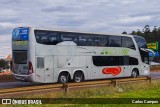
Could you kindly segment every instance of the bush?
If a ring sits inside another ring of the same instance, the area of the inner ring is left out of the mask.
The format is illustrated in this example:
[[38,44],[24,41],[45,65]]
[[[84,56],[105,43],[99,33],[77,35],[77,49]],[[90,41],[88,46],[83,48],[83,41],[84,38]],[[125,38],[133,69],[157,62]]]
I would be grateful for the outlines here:
[[8,64],[5,60],[1,59],[0,62],[0,68],[6,69],[9,68]]

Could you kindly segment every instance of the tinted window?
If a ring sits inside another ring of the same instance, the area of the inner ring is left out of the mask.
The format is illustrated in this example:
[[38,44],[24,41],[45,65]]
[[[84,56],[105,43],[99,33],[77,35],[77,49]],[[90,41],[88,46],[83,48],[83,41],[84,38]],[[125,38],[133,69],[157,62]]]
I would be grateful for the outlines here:
[[[75,42],[78,46],[100,46],[105,47],[103,46],[118,47],[122,47],[120,46],[125,47],[135,49],[134,43],[133,43],[132,39],[128,37],[114,36],[101,35],[89,34],[83,34],[68,32],[63,32],[51,31],[39,30],[35,30],[35,35],[37,43],[39,43],[49,45],[55,45],[59,43],[59,42],[66,41],[71,41]],[[144,39],[138,42],[145,41]],[[144,45],[142,46],[141,47],[145,46]],[[142,43],[144,44],[144,42]],[[146,43],[145,45],[146,46]]]
[[137,58],[129,57],[129,64],[132,65],[138,65],[138,59]]
[[57,32],[46,31],[40,30],[35,30],[35,35],[37,43],[51,45],[56,45],[59,41],[59,33]]
[[96,66],[117,66],[120,65],[118,66],[129,65],[138,65],[138,59],[136,58],[131,57],[127,56],[94,56],[92,57],[93,61],[93,64]]
[[110,36],[109,39],[109,46],[112,47],[121,47],[121,36]]
[[74,33],[61,33],[61,41],[72,41],[76,43],[77,45],[78,43],[78,35]]
[[27,62],[27,52],[25,51],[14,51],[13,53],[14,63],[17,64],[26,64]]
[[37,43],[47,43],[48,40],[47,33],[46,31],[36,31],[35,34]]
[[136,36],[134,36],[136,42],[139,48],[147,48],[146,42],[144,38]]
[[123,65],[129,65],[129,56],[123,56]]
[[131,49],[135,49],[135,46],[133,42],[132,38],[128,37],[122,37],[122,47],[131,48]]
[[123,65],[123,56],[94,56],[92,57],[93,59],[93,64],[96,66],[112,66]]
[[95,45],[98,46],[103,46],[101,47],[105,46],[108,46],[109,42],[109,36],[101,35],[103,36],[96,36],[95,41]]
[[94,36],[90,35],[80,34],[79,37],[79,44],[77,45],[82,46],[94,46],[95,44]]
[[56,45],[59,41],[59,34],[56,32],[48,32],[48,42],[47,43],[51,45]]
[[138,65],[138,59],[136,58],[131,57],[127,56],[124,56],[123,59],[123,65]]

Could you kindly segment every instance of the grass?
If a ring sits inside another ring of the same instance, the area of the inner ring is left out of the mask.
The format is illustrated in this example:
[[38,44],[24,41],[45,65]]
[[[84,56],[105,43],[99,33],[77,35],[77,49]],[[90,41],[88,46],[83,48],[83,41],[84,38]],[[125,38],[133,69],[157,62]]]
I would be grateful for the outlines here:
[[[150,84],[149,82],[133,83],[119,84],[119,85],[115,87],[113,86],[109,86],[98,88],[87,88],[76,90],[72,90],[67,94],[62,93],[64,92],[56,92],[50,93],[43,95],[45,94],[23,96],[25,99],[25,97],[29,98],[33,97],[31,98],[135,98],[139,97],[144,98],[142,97],[149,98],[160,98],[160,81],[158,80],[153,80]],[[159,96],[157,95],[158,93],[159,95]],[[142,94],[139,94],[140,93]]]
[[[22,96],[21,98],[82,98],[82,102],[87,99],[83,99],[85,98],[160,98],[160,82],[159,80],[155,80],[150,83],[148,82],[135,83],[131,83],[121,84],[115,87],[113,86],[109,86],[96,88],[92,88],[73,90],[69,90],[71,91],[67,94],[64,94],[64,92],[52,92],[47,94],[43,94]],[[149,105],[141,104],[52,104],[46,104],[42,105],[38,105],[38,107],[78,107],[76,106],[83,107],[107,107],[105,106],[114,107],[118,107],[116,106],[125,107],[156,107],[160,106],[160,105],[156,104],[147,104]],[[13,107],[34,107],[37,105],[9,105],[11,106],[6,106],[8,107],[12,106]]]

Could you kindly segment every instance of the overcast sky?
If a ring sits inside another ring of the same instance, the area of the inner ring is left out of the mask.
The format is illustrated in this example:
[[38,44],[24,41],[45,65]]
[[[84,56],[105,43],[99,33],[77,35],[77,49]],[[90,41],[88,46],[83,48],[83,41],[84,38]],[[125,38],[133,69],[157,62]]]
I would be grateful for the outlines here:
[[15,27],[26,26],[32,27],[49,28],[58,29],[75,30],[89,32],[97,32],[110,33],[119,34],[125,31],[130,32],[134,30],[141,29],[147,24],[151,26],[151,27],[160,25],[160,0],[0,0],[0,57],[11,53],[11,35],[12,31]]

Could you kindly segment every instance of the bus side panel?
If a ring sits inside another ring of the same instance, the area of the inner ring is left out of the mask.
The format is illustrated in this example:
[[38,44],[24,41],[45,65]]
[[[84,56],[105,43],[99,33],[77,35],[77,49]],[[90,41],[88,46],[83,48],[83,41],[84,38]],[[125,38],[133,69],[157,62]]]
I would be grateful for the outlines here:
[[141,75],[146,76],[150,74],[150,69],[149,65],[142,62],[139,68],[140,68],[139,75]]
[[54,61],[53,56],[45,56],[44,62],[44,66],[45,72],[44,70],[45,76],[45,83],[53,83],[53,78],[54,80],[53,76],[54,72],[53,74],[54,70],[53,71],[54,62],[53,64]]
[[86,77],[88,72],[86,68],[87,68],[86,65],[86,56],[57,56],[54,61],[54,63],[58,64],[57,65],[57,67],[55,64],[54,69],[55,68],[54,72],[55,70],[54,75],[54,82],[58,80],[58,75],[59,77],[60,72],[66,71],[70,73],[71,79],[73,79],[73,76],[75,72],[81,70],[84,74],[87,79],[89,77]]

